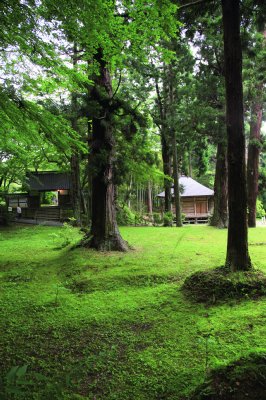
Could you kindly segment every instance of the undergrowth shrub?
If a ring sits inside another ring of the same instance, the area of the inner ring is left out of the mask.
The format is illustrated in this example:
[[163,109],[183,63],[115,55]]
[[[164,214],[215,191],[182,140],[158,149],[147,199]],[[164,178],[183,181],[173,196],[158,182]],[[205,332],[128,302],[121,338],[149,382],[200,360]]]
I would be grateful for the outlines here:
[[73,238],[75,238],[75,228],[72,224],[65,222],[62,228],[55,233],[56,232],[51,233],[48,235],[51,240],[52,241],[54,246],[54,250],[60,250],[64,248],[73,243]]
[[158,226],[158,225],[162,224],[163,220],[162,222],[162,217],[161,213],[155,213],[157,212],[153,213],[153,222],[154,226]]
[[262,218],[266,216],[266,212],[263,206],[263,204],[261,200],[257,199],[256,206],[256,214],[257,218]]
[[172,226],[173,224],[173,216],[172,212],[168,211],[170,212],[165,212],[163,218],[164,226]]
[[1,205],[0,206],[0,225],[5,226],[7,226],[11,220],[12,218],[12,213],[8,212],[7,208],[5,206]]
[[126,205],[122,207],[120,207],[118,208],[117,215],[117,221],[118,225],[125,226],[130,225],[134,225],[135,223],[135,215]]
[[186,218],[186,214],[185,213],[181,213],[181,219],[183,224]]

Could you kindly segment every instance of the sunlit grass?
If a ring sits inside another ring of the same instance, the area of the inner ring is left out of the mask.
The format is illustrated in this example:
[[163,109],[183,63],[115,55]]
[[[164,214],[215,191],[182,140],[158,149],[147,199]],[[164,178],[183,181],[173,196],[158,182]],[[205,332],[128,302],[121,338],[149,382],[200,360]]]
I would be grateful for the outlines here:
[[[98,253],[92,250],[80,249],[71,250],[71,246],[79,241],[81,236],[78,230],[52,227],[25,226],[0,231],[1,323],[1,363],[3,374],[13,366],[27,364],[30,371],[40,371],[46,378],[48,383],[60,382],[62,389],[57,393],[46,385],[37,386],[25,394],[24,399],[57,398],[73,399],[77,398],[113,400],[130,399],[159,399],[180,400],[185,398],[198,383],[203,381],[207,369],[229,362],[251,351],[266,348],[265,327],[266,299],[243,301],[209,307],[189,303],[182,295],[180,287],[186,277],[193,272],[216,267],[224,264],[227,232],[206,226],[186,226],[182,228],[135,227],[121,228],[122,235],[135,249],[127,253]],[[266,229],[262,227],[250,230],[250,253],[255,267],[266,271]],[[72,378],[69,386],[65,383],[68,376]]]

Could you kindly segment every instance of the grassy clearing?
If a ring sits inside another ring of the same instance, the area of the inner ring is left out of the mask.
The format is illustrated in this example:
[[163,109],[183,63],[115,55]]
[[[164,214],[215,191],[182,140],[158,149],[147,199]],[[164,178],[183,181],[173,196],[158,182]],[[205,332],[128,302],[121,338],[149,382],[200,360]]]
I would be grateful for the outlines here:
[[[183,295],[180,288],[186,277],[196,271],[218,267],[224,263],[226,243],[226,231],[204,226],[187,226],[183,228],[121,228],[122,235],[136,249],[126,254],[114,253],[98,253],[92,250],[78,249],[70,250],[70,246],[64,247],[70,240],[73,245],[81,238],[79,232],[74,229],[39,226],[23,226],[0,230],[1,327],[0,360],[3,377],[12,366],[28,364],[28,381],[33,380],[29,387],[21,385],[25,394],[18,397],[28,399],[53,399],[164,400],[185,400],[196,386],[204,381],[206,372],[211,368],[227,364],[253,351],[266,350],[265,323],[266,299],[237,301],[209,307],[190,303]],[[266,272],[266,229],[262,227],[250,230],[250,252],[254,266]]]

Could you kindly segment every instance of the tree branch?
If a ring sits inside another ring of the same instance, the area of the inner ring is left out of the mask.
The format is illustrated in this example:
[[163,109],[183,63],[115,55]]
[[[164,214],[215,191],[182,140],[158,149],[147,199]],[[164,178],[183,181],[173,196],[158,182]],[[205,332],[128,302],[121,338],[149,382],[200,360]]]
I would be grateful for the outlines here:
[[195,1],[185,4],[179,6],[178,9],[179,10],[180,10],[194,6],[204,3],[210,2],[215,0],[195,0]]
[[120,74],[118,84],[116,89],[112,96],[111,100],[114,98],[118,91],[120,86],[121,82],[122,75],[120,71]]

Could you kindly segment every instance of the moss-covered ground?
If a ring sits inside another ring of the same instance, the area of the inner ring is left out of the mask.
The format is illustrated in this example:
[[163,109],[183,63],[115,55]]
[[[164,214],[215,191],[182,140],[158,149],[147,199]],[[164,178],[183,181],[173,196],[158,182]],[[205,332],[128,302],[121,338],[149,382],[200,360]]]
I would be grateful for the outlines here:
[[[207,372],[211,369],[228,364],[253,352],[260,352],[266,349],[266,298],[235,300],[220,304],[206,305],[189,302],[180,289],[186,277],[194,272],[218,267],[224,264],[227,232],[207,226],[186,226],[182,228],[142,227],[121,228],[122,235],[136,249],[127,253],[98,253],[92,250],[77,248],[71,251],[71,246],[80,240],[81,235],[77,229],[64,227],[20,226],[0,229],[0,278],[1,284],[0,307],[1,328],[0,341],[0,359],[4,398],[43,399],[138,400],[186,400],[196,387],[204,381]],[[259,227],[249,231],[250,254],[255,267],[266,272],[266,227]],[[23,368],[7,375],[12,366],[27,366],[27,374]],[[16,391],[21,394],[10,394]]]

